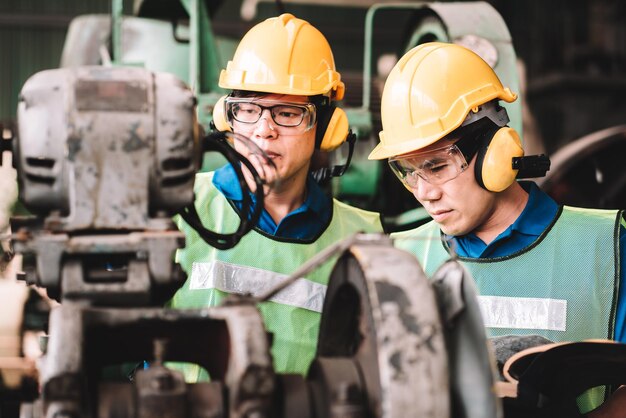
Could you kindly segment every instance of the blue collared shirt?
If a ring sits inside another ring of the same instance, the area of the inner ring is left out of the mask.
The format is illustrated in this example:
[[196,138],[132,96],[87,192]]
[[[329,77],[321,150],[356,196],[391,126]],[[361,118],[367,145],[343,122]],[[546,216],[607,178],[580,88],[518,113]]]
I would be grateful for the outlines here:
[[[529,193],[529,199],[524,209],[515,222],[499,235],[491,243],[486,244],[473,233],[458,237],[446,236],[447,243],[454,248],[459,256],[474,258],[489,258],[507,256],[523,249],[531,244],[550,226],[558,212],[559,206],[552,198],[545,193],[533,182],[520,182],[521,186]],[[621,268],[620,281],[615,327],[615,340],[626,343],[626,285],[624,268]],[[626,254],[624,250],[626,243],[626,230],[622,227],[620,231],[620,250],[621,266],[626,266]]]
[[[266,233],[273,236],[283,238],[305,240],[312,240],[321,234],[330,221],[332,214],[332,199],[328,196],[324,192],[310,175],[306,182],[307,196],[303,205],[291,212],[277,224],[265,209],[261,213],[257,228]],[[234,168],[228,164],[214,172],[213,183],[217,189],[240,210],[242,206],[243,196]],[[256,204],[256,198],[251,194],[253,208]]]

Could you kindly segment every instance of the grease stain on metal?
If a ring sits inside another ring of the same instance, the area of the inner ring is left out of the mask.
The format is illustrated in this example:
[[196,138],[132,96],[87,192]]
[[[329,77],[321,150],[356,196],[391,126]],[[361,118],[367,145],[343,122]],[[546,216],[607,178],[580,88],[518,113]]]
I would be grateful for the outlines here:
[[403,324],[409,332],[416,334],[420,334],[421,328],[416,319],[413,315],[406,311],[410,307],[410,303],[403,289],[395,285],[384,282],[376,282],[377,293],[380,299],[381,303],[388,302],[395,303],[398,305],[400,318]]
[[76,154],[81,151],[82,147],[82,139],[79,137],[74,136],[70,136],[67,141],[68,155],[68,160],[74,162]]
[[149,147],[148,143],[142,139],[138,132],[140,125],[139,121],[132,125],[129,131],[129,137],[124,143],[122,147],[124,152],[133,152],[145,148]]
[[420,323],[419,319],[411,312],[412,305],[405,292],[401,287],[385,282],[375,282],[376,289],[383,313],[383,324],[385,331],[380,334],[383,345],[387,346],[390,354],[388,360],[393,372],[394,379],[403,379],[405,374],[403,370],[404,366],[413,365],[429,357],[422,350],[432,353],[436,353],[435,342],[437,331],[435,327],[427,322]]
[[128,218],[128,215],[124,208],[119,207],[121,206],[116,205],[112,205],[111,208],[114,212],[117,212],[120,217],[125,220]]

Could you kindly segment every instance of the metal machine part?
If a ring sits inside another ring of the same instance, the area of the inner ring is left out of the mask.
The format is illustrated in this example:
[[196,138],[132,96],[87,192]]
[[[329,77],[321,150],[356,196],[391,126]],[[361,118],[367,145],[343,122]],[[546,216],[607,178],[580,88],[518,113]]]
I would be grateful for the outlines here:
[[[227,62],[220,62],[220,56],[228,57],[233,54],[235,41],[214,36],[211,17],[224,1],[133,0],[134,16],[122,16],[123,0],[111,0],[111,15],[87,15],[79,16],[71,22],[63,48],[60,67],[71,67],[112,63],[119,65],[142,66],[154,71],[171,73],[193,87],[199,104],[197,114],[199,122],[208,132],[214,105],[224,92],[218,85],[218,75]],[[224,164],[224,159],[212,154],[205,162],[206,167],[216,168]]]
[[170,216],[193,199],[192,186],[197,166],[199,140],[194,117],[195,100],[190,90],[172,75],[152,72],[141,68],[80,67],[43,71],[32,76],[22,88],[18,107],[19,139],[17,146],[17,166],[20,179],[20,198],[31,211],[46,216],[46,226],[52,230],[74,231],[95,229],[126,230],[165,230],[171,227]]
[[[258,412],[265,416],[273,393],[273,373],[267,338],[259,311],[250,304],[204,310],[182,311],[145,307],[162,305],[183,282],[184,276],[173,258],[176,250],[184,245],[184,235],[176,230],[170,216],[193,202],[193,177],[199,166],[198,132],[195,117],[195,100],[189,89],[171,75],[154,73],[144,69],[113,67],[83,67],[46,71],[35,75],[23,87],[18,115],[21,135],[16,146],[22,201],[40,217],[13,220],[15,251],[25,256],[23,279],[44,288],[63,303],[51,312],[47,349],[41,362],[40,379],[41,397],[32,403],[23,404],[20,415],[38,417],[153,416],[214,416],[217,412],[234,417],[252,416]],[[218,383],[197,385],[188,390],[180,373],[162,366],[164,359],[195,363],[207,370]],[[136,373],[136,384],[110,382],[104,376],[108,367],[127,362],[139,362],[149,360],[154,367]],[[234,151],[227,158],[235,164],[239,157],[260,186],[257,172]],[[218,143],[206,147],[219,152]],[[221,145],[230,147],[224,138]]]
[[[184,85],[170,77],[135,68],[83,67],[48,71],[33,76],[24,86],[19,112],[18,170],[23,201],[40,216],[32,221],[14,222],[14,249],[25,257],[26,282],[43,287],[62,303],[50,313],[47,348],[40,367],[40,398],[21,405],[21,418],[161,417],[184,416],[247,418],[308,416],[313,417],[497,417],[492,407],[489,368],[483,368],[485,384],[469,388],[449,384],[450,344],[460,344],[456,352],[474,352],[461,344],[485,344],[484,334],[469,332],[471,339],[447,338],[445,329],[453,324],[441,320],[440,310],[452,319],[468,311],[467,294],[459,287],[458,268],[440,274],[458,278],[441,287],[463,297],[453,300],[454,315],[448,315],[446,291],[435,291],[414,257],[398,249],[383,235],[357,235],[314,258],[304,269],[341,255],[331,276],[322,317],[318,351],[307,377],[276,374],[272,366],[270,343],[255,297],[231,298],[225,306],[178,311],[159,307],[185,279],[173,257],[185,239],[168,218],[176,211],[192,203],[193,172],[197,169],[193,98]],[[185,383],[182,373],[168,366],[170,362],[190,363],[207,371],[212,382]],[[107,370],[125,363],[139,364],[147,360],[151,367],[136,372],[133,381],[109,380]],[[479,391],[466,398],[481,400],[476,413],[455,414],[463,409],[451,389]],[[262,181],[255,178],[258,199],[262,199]],[[249,160],[241,163],[254,172]]]
[[362,381],[353,382],[347,379],[348,388],[356,383],[362,397],[367,400],[366,407],[378,416],[393,417],[405,416],[407,409],[415,416],[428,417],[449,416],[449,388],[447,359],[442,326],[433,289],[415,258],[407,253],[395,249],[381,237],[374,236],[371,242],[363,240],[353,246],[342,256],[331,275],[324,308],[318,345],[318,355],[311,372],[333,377],[335,393],[340,390],[339,367],[340,361],[353,363]]
[[[492,387],[493,383],[484,333],[470,281],[458,263],[452,262],[435,276],[437,286],[433,287],[414,257],[394,247],[386,236],[375,234],[354,237],[333,270],[322,315],[318,351],[307,376],[275,374],[271,365],[270,344],[254,300],[244,298],[221,307],[187,310],[172,310],[153,308],[99,308],[68,300],[51,313],[49,342],[41,373],[41,399],[22,407],[22,418],[52,417],[56,414],[71,417],[143,417],[176,416],[237,417],[408,417],[500,417]],[[109,382],[100,377],[105,366],[125,362],[139,362],[148,359],[152,367],[137,372],[134,382]],[[194,363],[208,371],[212,381],[185,385],[181,373],[162,366],[165,360]],[[463,377],[458,383],[449,381],[462,376],[452,371],[456,366]]]
[[[178,265],[174,263],[174,251],[184,245],[184,235],[175,228],[171,217],[184,208],[193,207],[193,182],[200,165],[199,129],[195,117],[195,99],[189,88],[171,75],[131,67],[79,67],[44,71],[31,77],[22,89],[18,111],[20,137],[15,147],[21,200],[39,218],[13,219],[12,230],[16,232],[15,250],[26,257],[24,280],[45,287],[52,298],[82,301],[107,306],[156,306],[163,303],[184,280]],[[260,202],[249,219],[245,204],[240,227],[235,233],[218,234],[205,230],[200,223],[196,228],[209,244],[223,249],[232,247],[252,227],[263,206]],[[237,167],[240,160],[257,183],[257,201],[262,202],[261,179],[251,164],[227,143],[245,139],[205,137],[203,150],[220,152]],[[267,159],[257,146],[248,154]],[[236,168],[241,183],[245,184],[241,170]],[[242,143],[250,148],[255,144],[247,140]],[[263,173],[275,177],[275,173]]]
[[[23,254],[26,282],[46,287],[52,297],[58,298],[62,288],[66,299],[77,298],[103,304],[125,304],[131,300],[138,305],[162,302],[164,297],[155,297],[161,287],[170,290],[180,285],[184,279],[173,260],[175,250],[183,245],[184,235],[174,229],[171,216],[193,200],[193,180],[198,167],[199,141],[194,116],[195,99],[187,87],[171,75],[155,73],[140,68],[81,67],[44,71],[33,75],[23,86],[18,107],[19,139],[15,147],[21,200],[27,208],[40,216],[36,219],[14,220],[11,228],[16,232],[27,230],[27,234],[14,242],[16,251]],[[126,280],[126,276],[134,276],[134,281]]]
[[[22,407],[22,417],[50,417],[60,414],[70,417],[135,417],[200,416],[249,417],[255,412],[268,417],[274,388],[274,377],[269,350],[269,344],[260,314],[253,305],[245,305],[193,310],[172,310],[156,308],[101,309],[88,308],[72,302],[63,304],[51,314],[48,349],[44,359],[41,374],[41,397],[33,405]],[[151,367],[137,372],[134,382],[112,382],[100,378],[104,366],[127,362],[139,362],[150,359]],[[185,384],[180,372],[162,367],[163,360],[188,362],[199,365],[210,373],[214,383]]]
[[[332,376],[335,393],[346,393],[366,399],[363,406],[375,416],[384,417],[500,417],[502,413],[499,401],[494,397],[495,371],[493,358],[486,344],[486,335],[477,300],[477,293],[470,275],[456,260],[445,263],[429,280],[413,256],[394,248],[385,237],[372,235],[362,238],[349,248],[338,261],[330,279],[321,322],[317,356],[308,377]],[[332,399],[332,392],[327,392],[327,398]]]
[[478,292],[470,274],[458,261],[451,259],[440,267],[431,278],[437,297],[444,326],[449,369],[452,412],[451,416],[460,418],[479,417],[500,417],[503,413],[501,405],[494,395],[494,390],[497,379],[496,364],[494,354],[487,342],[487,335],[478,301]]
[[537,184],[560,204],[583,207],[592,207],[608,209],[626,207],[626,173],[623,168],[621,156],[626,152],[626,125],[619,125],[589,134],[570,143],[556,152],[551,158],[552,164],[551,169],[544,178],[537,179]]

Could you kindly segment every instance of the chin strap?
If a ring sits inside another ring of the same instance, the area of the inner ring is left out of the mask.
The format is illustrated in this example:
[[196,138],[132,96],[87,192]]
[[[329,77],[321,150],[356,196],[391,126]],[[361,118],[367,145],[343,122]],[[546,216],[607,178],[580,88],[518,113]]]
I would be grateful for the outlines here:
[[342,176],[350,165],[353,154],[357,136],[350,130],[347,137],[345,142],[349,144],[348,156],[345,164],[341,165],[337,165],[330,167],[323,167],[316,170],[312,172],[313,177],[318,184],[324,184],[332,178]]
[[514,157],[513,159],[512,168],[519,170],[516,177],[517,179],[529,178],[544,177],[550,168],[551,163],[548,157],[543,154],[535,155],[520,157]]

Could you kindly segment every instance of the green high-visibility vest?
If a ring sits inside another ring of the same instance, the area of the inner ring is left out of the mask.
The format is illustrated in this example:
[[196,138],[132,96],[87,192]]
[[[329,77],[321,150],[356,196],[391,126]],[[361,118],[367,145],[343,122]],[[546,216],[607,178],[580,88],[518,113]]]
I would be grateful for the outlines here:
[[[186,234],[186,247],[177,252],[177,260],[188,275],[186,282],[169,303],[173,308],[195,308],[217,306],[229,293],[249,293],[257,295],[271,288],[292,273],[305,262],[330,245],[357,232],[383,232],[379,214],[358,209],[333,199],[333,212],[330,222],[320,235],[309,241],[278,238],[256,230],[249,232],[233,249],[221,250],[211,247],[202,240],[194,230],[181,219],[177,219],[178,227]],[[273,333],[272,353],[275,369],[279,373],[306,373],[316,349],[320,318],[327,282],[338,255],[317,269],[276,295],[269,301],[259,305],[267,329]],[[233,232],[239,223],[239,217],[226,198],[212,184],[213,173],[201,173],[196,176],[195,190],[197,210],[205,227],[211,230],[222,232]],[[185,370],[186,380],[190,382],[197,381],[203,374],[198,367],[187,366]]]
[[[556,342],[575,341],[594,338],[613,339],[616,304],[620,277],[619,248],[619,233],[621,214],[617,211],[576,208],[565,206],[555,220],[533,244],[509,256],[493,258],[458,258],[471,273],[477,285],[481,310],[489,336],[538,334]],[[425,272],[430,276],[446,260],[450,258],[450,250],[442,239],[439,226],[432,221],[414,230],[392,234],[396,246],[412,253],[417,257]],[[584,414],[602,402],[603,391],[594,391],[600,393],[588,394],[585,400],[579,399],[579,407]]]

